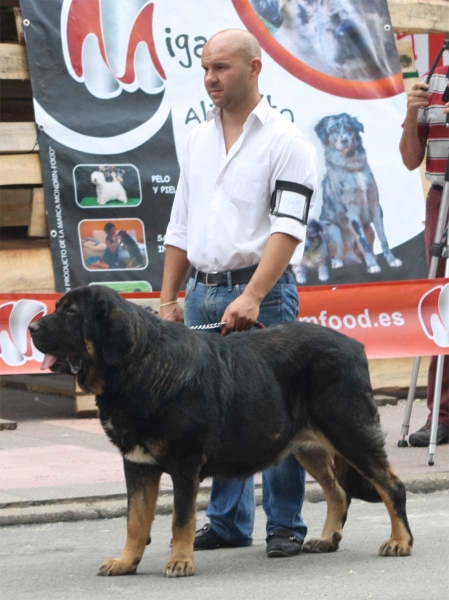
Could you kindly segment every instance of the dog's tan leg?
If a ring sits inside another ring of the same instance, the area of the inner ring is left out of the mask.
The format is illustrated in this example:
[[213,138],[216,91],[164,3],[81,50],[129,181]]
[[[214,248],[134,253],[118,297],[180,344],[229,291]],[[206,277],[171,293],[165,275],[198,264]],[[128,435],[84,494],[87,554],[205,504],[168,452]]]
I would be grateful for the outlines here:
[[107,576],[134,574],[140,562],[146,546],[150,541],[151,526],[154,519],[161,471],[149,466],[138,464],[125,460],[125,471],[128,493],[128,506],[127,537],[125,545],[119,558],[107,560],[99,569],[98,575]]
[[196,501],[199,485],[199,477],[196,475],[191,478],[182,475],[172,476],[174,488],[174,506],[172,522],[172,533],[173,535],[171,557],[164,567],[164,573],[166,577],[178,577],[194,575],[195,571],[193,554],[196,520]]
[[374,486],[385,504],[391,520],[391,537],[382,544],[379,549],[379,555],[384,556],[407,556],[412,554],[413,540],[406,513],[406,498],[405,487],[401,481],[389,466],[385,469],[379,469],[374,478],[367,478]]
[[302,548],[303,552],[321,553],[337,551],[343,535],[343,526],[345,522],[349,504],[345,492],[338,482],[335,475],[333,454],[317,442],[307,442],[298,449],[295,455],[299,462],[322,487],[327,503],[327,514],[321,537],[308,539]]

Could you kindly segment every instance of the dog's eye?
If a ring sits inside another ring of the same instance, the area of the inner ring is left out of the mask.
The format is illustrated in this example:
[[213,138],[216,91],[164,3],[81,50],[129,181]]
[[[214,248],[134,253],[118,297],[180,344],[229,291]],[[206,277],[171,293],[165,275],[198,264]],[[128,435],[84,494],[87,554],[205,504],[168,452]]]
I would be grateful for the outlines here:
[[72,307],[67,307],[65,311],[65,314],[70,317],[71,316],[76,316],[77,314],[76,310]]

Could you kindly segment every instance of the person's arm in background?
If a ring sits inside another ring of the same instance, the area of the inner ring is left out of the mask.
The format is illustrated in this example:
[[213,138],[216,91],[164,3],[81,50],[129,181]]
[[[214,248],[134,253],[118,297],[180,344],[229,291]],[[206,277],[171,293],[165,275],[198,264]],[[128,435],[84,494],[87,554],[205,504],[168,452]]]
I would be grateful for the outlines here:
[[[261,301],[270,291],[285,271],[298,244],[305,240],[306,225],[299,222],[294,219],[283,217],[275,217],[272,223],[271,235],[265,248],[258,267],[242,294],[228,306],[221,320],[226,323],[222,331],[224,335],[234,330],[240,331],[250,329],[256,321],[259,314]],[[287,181],[304,185],[315,192],[317,188],[317,164],[315,152],[312,146],[301,138],[294,138],[281,151],[275,162],[271,184],[273,191],[276,180]]]
[[408,96],[407,111],[405,120],[403,124],[403,130],[400,145],[400,151],[404,165],[411,171],[419,167],[425,156],[427,136],[419,135],[418,128],[418,118],[420,109],[423,109],[429,105],[429,95],[427,90],[430,86],[424,82],[419,82],[414,84]]

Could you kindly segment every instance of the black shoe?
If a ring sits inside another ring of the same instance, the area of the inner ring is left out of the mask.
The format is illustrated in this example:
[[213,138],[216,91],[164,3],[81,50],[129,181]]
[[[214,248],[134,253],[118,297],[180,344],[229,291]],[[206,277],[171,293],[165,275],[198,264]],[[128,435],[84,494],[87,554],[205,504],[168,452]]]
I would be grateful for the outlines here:
[[194,550],[211,550],[215,549],[224,548],[238,547],[241,545],[231,543],[227,541],[220,536],[214,531],[209,523],[200,529],[196,531],[194,543]]
[[303,541],[297,537],[290,531],[286,529],[276,529],[269,533],[266,539],[267,545],[266,550],[268,557],[289,557],[298,555],[301,551]]
[[[429,420],[423,427],[414,433],[409,436],[409,443],[413,446],[423,447],[428,446],[430,442],[431,428],[431,423]],[[437,433],[436,444],[449,443],[449,427],[441,423],[438,423]]]

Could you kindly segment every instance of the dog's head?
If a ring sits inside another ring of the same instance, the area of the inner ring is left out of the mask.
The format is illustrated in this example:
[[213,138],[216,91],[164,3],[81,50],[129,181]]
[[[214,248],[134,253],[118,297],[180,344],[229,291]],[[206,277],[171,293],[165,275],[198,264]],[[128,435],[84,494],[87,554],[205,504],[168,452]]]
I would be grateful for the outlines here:
[[385,24],[389,22],[389,15],[385,0],[371,0],[367,2],[359,0],[251,0],[254,9],[259,16],[269,23],[280,43],[296,56],[311,66],[329,74],[347,79],[366,80],[377,79],[391,75],[398,70],[393,36],[385,28]]
[[123,247],[124,247],[131,244],[132,246],[133,238],[125,231],[121,230],[117,233],[116,238],[116,242],[118,246]]
[[305,247],[304,248],[305,252],[315,250],[323,243],[324,239],[324,232],[323,227],[320,222],[312,218],[308,223],[306,233]]
[[354,150],[357,146],[361,145],[361,138],[360,133],[364,131],[363,125],[354,117],[352,117],[346,113],[323,117],[315,127],[315,131],[324,146],[331,146],[340,152],[346,154]]
[[[35,347],[45,354],[41,369],[49,368],[53,372],[77,374],[79,383],[82,388],[95,393],[101,393],[103,382],[102,378],[105,368],[109,366],[116,367],[128,364],[132,360],[138,344],[143,340],[136,313],[141,309],[124,299],[115,291],[105,286],[98,285],[79,288],[67,293],[58,301],[54,312],[32,323],[29,327]],[[153,326],[149,323],[148,330]]]
[[98,171],[96,171],[91,174],[91,181],[96,185],[101,184],[105,182],[105,176],[102,172]]

